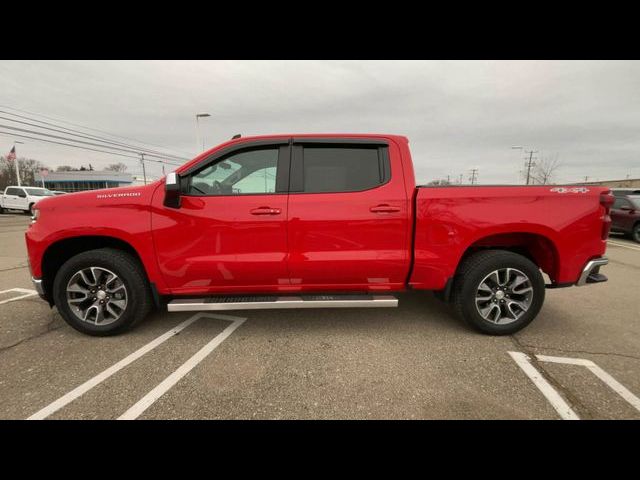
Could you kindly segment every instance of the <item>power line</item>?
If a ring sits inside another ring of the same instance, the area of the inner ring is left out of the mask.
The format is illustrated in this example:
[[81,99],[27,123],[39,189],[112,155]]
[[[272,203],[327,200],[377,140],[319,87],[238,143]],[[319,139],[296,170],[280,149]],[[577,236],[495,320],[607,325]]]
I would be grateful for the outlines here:
[[[15,137],[26,138],[43,142],[67,146],[79,149],[98,152],[105,153],[111,155],[115,155],[123,157],[135,159],[135,160],[139,161],[138,157],[115,152],[113,152],[97,149],[66,143],[43,139],[15,133],[11,132],[6,132],[0,131],[0,134],[11,137]],[[156,160],[146,160],[149,161],[159,163],[167,163]]]
[[[104,143],[131,148],[137,151],[145,151],[151,153],[157,153],[163,158],[169,157],[175,159],[184,160],[188,160],[188,158],[173,156],[175,155],[165,154],[162,152],[139,147],[135,145],[126,144],[122,142],[116,142],[93,135],[85,135],[77,133],[71,133],[78,131],[46,122],[42,122],[38,120],[22,116],[18,117],[24,118],[48,125],[52,125],[60,127],[61,129],[47,127],[40,125],[11,118],[0,116],[0,118],[15,123],[27,125],[41,129],[53,131],[67,135],[71,135],[92,140],[95,140]],[[7,113],[10,115],[16,115],[11,113],[0,110],[0,113]]]
[[[134,146],[107,141],[102,140],[91,136],[81,135],[70,133],[60,130],[20,121],[0,116],[0,119],[4,119],[14,123],[17,123],[29,125],[39,129],[54,131],[68,135],[65,137],[57,137],[78,143],[85,143],[106,148],[137,153],[141,151],[145,151],[145,149],[138,149]],[[22,129],[18,127],[5,125],[0,125],[2,127],[39,135],[50,136],[56,138],[56,136],[44,133],[36,130]],[[164,155],[159,151],[157,155],[154,151],[149,151],[148,155],[160,158],[165,158],[170,157],[174,160],[187,160],[187,159]],[[69,135],[98,141],[101,144],[90,143],[70,138]],[[108,143],[120,146],[129,147],[125,149],[107,145],[101,145],[104,143]]]
[[[132,138],[114,134],[101,130],[70,122],[63,120],[58,119],[41,114],[5,105],[0,105],[1,108],[5,108],[32,115],[63,123],[85,129],[105,134],[109,136],[123,139],[133,141],[140,144],[153,146],[176,152],[180,152],[182,154],[186,154],[189,158],[192,154],[172,149],[159,145],[148,142],[143,142]],[[8,112],[4,112],[13,115],[18,115]]]
[[[117,147],[112,147],[95,143],[82,141],[67,137],[49,134],[45,133],[17,127],[13,127],[8,125],[4,125],[0,124],[0,127],[21,132],[27,133],[53,138],[60,140],[64,140],[82,144],[87,145],[116,150],[134,154],[139,153],[134,150],[125,149]],[[150,161],[154,161],[160,163],[167,163],[178,166],[182,163],[171,162],[167,160],[147,160]],[[155,155],[147,154],[147,155],[159,158],[164,158],[162,157],[158,157]],[[30,137],[33,139],[38,139],[35,137]]]

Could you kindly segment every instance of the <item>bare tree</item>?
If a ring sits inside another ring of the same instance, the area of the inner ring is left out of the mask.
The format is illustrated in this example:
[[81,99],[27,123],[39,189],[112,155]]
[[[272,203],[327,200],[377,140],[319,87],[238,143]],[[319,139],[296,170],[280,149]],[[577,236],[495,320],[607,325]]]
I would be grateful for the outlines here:
[[67,165],[61,165],[56,168],[56,171],[61,172],[76,171],[77,169],[71,166]]
[[119,162],[120,163],[111,164],[107,166],[104,170],[107,171],[121,172],[125,172],[127,170],[127,166],[123,163]]
[[531,178],[532,176],[533,182],[532,183],[544,185],[553,183],[553,178],[557,170],[561,165],[558,159],[558,154],[554,154],[556,155],[543,157],[537,160],[533,168]]
[[35,186],[35,174],[39,172],[41,168],[47,168],[40,162],[33,159],[20,158],[9,162],[5,157],[0,157],[0,190],[3,190],[7,186],[12,185],[16,185],[17,180],[16,175],[16,164],[19,165],[21,184],[25,186]]

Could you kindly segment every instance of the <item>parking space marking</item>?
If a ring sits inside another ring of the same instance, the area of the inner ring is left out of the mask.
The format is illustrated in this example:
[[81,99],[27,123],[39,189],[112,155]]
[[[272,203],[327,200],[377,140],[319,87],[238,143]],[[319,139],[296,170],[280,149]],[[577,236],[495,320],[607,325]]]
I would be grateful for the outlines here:
[[[514,360],[539,389],[558,413],[564,419],[573,419],[580,420],[577,415],[558,393],[531,363],[529,357],[525,354],[521,352],[508,352]],[[564,364],[586,367],[590,371],[637,410],[640,411],[640,399],[619,382],[612,376],[592,361],[585,359],[565,357],[559,357],[543,355],[536,355],[536,359],[541,362]]]
[[640,251],[640,247],[636,247],[636,246],[619,243],[608,240],[607,243],[612,245],[621,247],[637,251]]
[[176,335],[193,323],[205,315],[201,313],[197,313],[162,335],[153,340],[118,362],[61,397],[32,415],[26,420],[41,420],[46,418],[73,401],[133,362],[154,349],[172,337]]
[[1,294],[12,292],[16,292],[24,294],[22,295],[5,300],[0,301],[0,305],[18,300],[32,296],[37,295],[37,293],[35,290],[20,288],[14,288],[0,291],[0,295]]
[[209,317],[232,321],[231,325],[227,327],[171,374],[157,386],[148,393],[140,400],[126,411],[118,420],[134,420],[137,418],[202,361],[211,353],[243,323],[245,322],[246,318],[215,314],[202,314]]
[[554,388],[540,373],[530,362],[529,356],[521,352],[512,352],[508,352],[513,359],[545,397],[563,420],[579,420],[578,416]]
[[557,357],[541,355],[535,355],[539,361],[555,363],[578,365],[583,366],[587,368],[610,388],[619,395],[637,410],[640,411],[640,399],[619,382],[612,376],[593,362],[591,360],[563,357]]

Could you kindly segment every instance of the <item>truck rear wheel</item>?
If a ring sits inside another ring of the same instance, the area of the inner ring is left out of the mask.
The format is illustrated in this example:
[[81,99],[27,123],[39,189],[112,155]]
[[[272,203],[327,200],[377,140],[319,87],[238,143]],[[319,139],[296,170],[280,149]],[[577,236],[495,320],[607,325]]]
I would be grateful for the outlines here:
[[125,252],[109,248],[103,248],[80,253],[63,264],[56,275],[53,286],[53,296],[59,312],[66,322],[78,331],[95,336],[104,336],[117,334],[130,328],[148,314],[151,308],[151,295],[149,285],[144,272],[137,259]]
[[474,328],[484,333],[494,335],[503,335],[515,333],[525,327],[537,316],[544,302],[545,290],[544,280],[538,267],[526,257],[509,251],[499,250],[487,250],[476,253],[464,260],[456,276],[454,295],[454,306],[459,315]]

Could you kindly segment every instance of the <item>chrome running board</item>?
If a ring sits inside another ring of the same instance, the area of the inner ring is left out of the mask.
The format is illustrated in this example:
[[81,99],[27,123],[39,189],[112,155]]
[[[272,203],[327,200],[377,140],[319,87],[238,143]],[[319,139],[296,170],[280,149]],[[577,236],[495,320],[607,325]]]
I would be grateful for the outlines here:
[[390,295],[302,295],[300,296],[273,296],[213,297],[190,299],[177,299],[168,303],[167,308],[169,312],[231,310],[279,309],[324,308],[382,308],[397,307],[398,299]]

